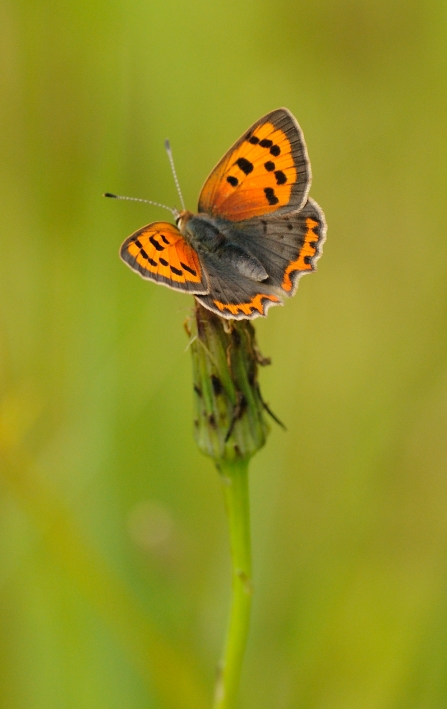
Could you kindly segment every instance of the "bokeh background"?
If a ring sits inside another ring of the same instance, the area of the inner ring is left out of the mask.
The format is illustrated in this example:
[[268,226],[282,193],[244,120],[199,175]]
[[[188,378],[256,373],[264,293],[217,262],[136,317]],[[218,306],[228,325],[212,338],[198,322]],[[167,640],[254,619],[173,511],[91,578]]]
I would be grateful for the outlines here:
[[251,499],[256,595],[240,700],[243,709],[439,709],[447,707],[447,209],[447,4],[409,0],[224,0],[106,0],[3,0],[0,9],[1,170],[0,343],[0,698],[3,709],[204,709],[209,706],[229,602],[228,542],[219,481],[211,462],[199,454],[193,441],[190,356],[183,324],[193,300],[141,280],[120,262],[117,249],[128,233],[167,214],[151,206],[103,200],[102,192],[112,191],[174,204],[178,202],[162,142],[170,137],[187,206],[194,210],[203,179],[233,141],[262,114],[284,104],[294,112],[304,131],[315,176],[311,194],[324,208],[330,230],[318,273],[302,280],[297,296],[256,325],[261,348],[274,362],[260,374],[264,397],[288,427],[287,434],[274,425],[267,445],[251,464]]

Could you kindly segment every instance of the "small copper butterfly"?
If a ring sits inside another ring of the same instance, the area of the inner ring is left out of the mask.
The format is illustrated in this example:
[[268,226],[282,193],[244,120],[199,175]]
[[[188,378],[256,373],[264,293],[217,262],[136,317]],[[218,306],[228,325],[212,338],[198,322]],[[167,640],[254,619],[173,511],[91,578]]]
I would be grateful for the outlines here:
[[204,307],[227,319],[251,319],[266,315],[270,306],[283,304],[283,297],[295,295],[300,276],[314,271],[325,239],[326,227],[323,211],[308,195],[311,181],[311,170],[303,135],[298,123],[289,110],[280,107],[260,119],[231,147],[206,180],[199,197],[198,215],[184,209],[180,212],[173,210],[177,226],[164,222],[155,222],[141,228],[125,240],[120,251],[121,259],[142,277],[195,296]]

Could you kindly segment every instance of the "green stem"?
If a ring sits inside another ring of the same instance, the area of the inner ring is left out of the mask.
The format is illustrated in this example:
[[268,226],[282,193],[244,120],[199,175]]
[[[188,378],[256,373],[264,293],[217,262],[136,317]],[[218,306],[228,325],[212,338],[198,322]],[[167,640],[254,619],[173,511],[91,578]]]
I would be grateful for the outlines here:
[[218,466],[222,481],[229,528],[232,566],[232,600],[229,626],[226,639],[224,655],[220,665],[213,709],[233,709],[236,701],[249,626],[252,594],[250,535],[248,481],[248,459],[237,459],[239,460],[220,462]]

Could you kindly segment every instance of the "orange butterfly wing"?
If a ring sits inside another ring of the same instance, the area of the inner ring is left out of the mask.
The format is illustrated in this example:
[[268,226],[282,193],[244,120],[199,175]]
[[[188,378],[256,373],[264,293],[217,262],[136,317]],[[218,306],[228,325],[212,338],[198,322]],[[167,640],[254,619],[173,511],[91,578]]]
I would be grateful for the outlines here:
[[294,116],[284,107],[268,114],[256,122],[232,147],[213,170],[203,186],[199,200],[199,212],[203,212],[233,221],[240,221],[274,212],[281,213],[298,210],[304,205],[310,187],[311,177],[310,165],[302,132]]
[[196,251],[188,244],[176,226],[165,222],[155,222],[140,229],[125,240],[121,247],[120,252],[121,257],[129,267],[136,271],[144,278],[160,283],[176,290],[186,291],[195,294],[205,294],[209,292],[207,280]]

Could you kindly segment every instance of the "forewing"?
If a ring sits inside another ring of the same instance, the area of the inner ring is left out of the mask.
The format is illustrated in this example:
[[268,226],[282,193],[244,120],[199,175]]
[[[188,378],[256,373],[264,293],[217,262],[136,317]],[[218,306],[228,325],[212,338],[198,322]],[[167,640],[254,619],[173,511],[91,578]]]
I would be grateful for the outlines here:
[[199,212],[203,212],[237,222],[275,212],[284,213],[299,209],[306,201],[311,179],[310,165],[302,132],[294,116],[284,107],[268,114],[256,122],[233,146],[213,170],[203,186],[199,200]]
[[208,283],[197,253],[186,241],[176,226],[163,222],[155,222],[140,229],[125,240],[120,249],[120,255],[127,265],[138,273],[144,278],[160,283],[174,289],[188,292],[194,294],[204,294],[208,292]]

